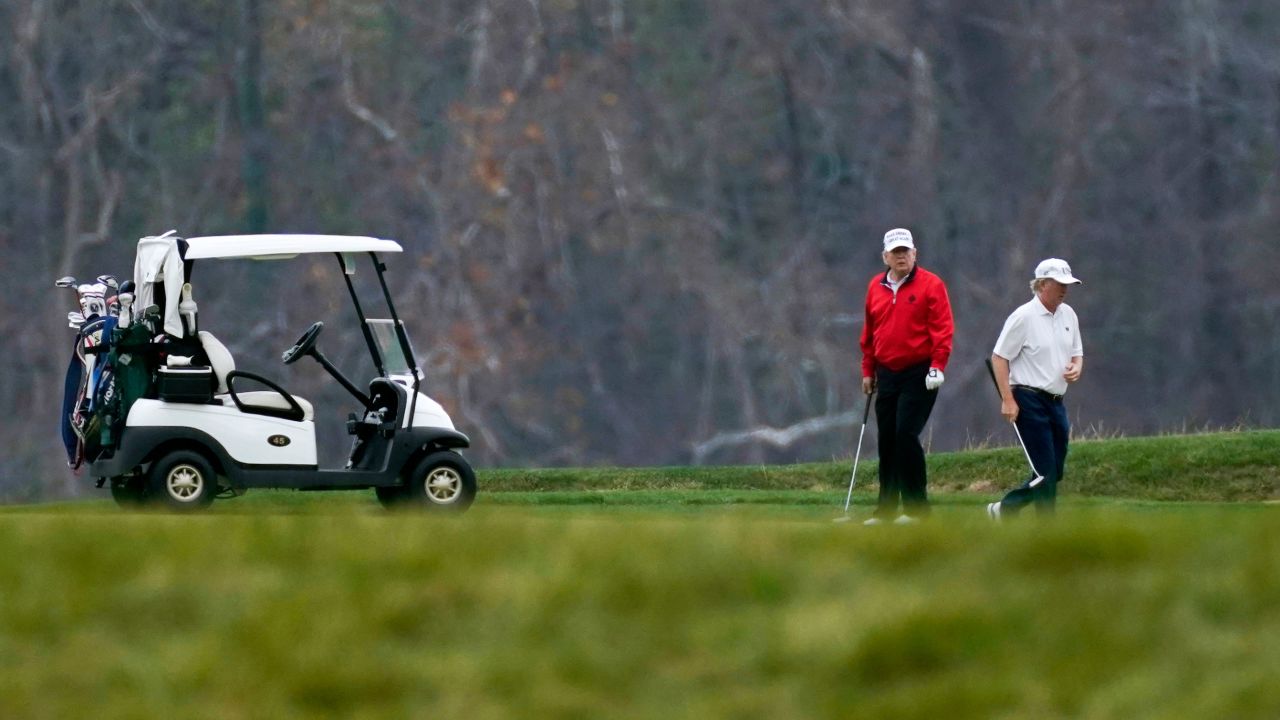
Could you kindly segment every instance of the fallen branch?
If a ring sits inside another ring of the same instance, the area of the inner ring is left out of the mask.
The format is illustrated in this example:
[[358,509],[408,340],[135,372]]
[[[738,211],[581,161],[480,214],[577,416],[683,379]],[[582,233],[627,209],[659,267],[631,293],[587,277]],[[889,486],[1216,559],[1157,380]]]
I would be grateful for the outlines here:
[[774,447],[787,447],[804,438],[839,428],[851,427],[859,421],[861,411],[851,410],[843,413],[813,417],[783,428],[763,426],[747,430],[718,434],[707,440],[696,443],[692,447],[694,465],[701,465],[710,454],[722,448],[757,443],[766,443]]

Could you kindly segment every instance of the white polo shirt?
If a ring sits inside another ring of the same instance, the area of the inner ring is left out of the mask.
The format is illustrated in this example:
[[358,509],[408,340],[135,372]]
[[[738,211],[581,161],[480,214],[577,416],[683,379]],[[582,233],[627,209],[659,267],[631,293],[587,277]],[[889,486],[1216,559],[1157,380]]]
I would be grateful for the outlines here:
[[1038,388],[1059,395],[1065,394],[1068,384],[1063,375],[1072,357],[1083,356],[1082,340],[1075,311],[1068,304],[1062,303],[1055,313],[1050,313],[1036,296],[1015,310],[1006,321],[993,350],[995,354],[1010,361],[1010,383]]

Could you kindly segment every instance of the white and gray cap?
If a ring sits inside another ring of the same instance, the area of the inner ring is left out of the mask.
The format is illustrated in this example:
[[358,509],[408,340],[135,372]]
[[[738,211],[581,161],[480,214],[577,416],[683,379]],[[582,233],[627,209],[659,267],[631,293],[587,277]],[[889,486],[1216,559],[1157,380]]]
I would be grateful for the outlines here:
[[1063,284],[1082,284],[1082,281],[1073,276],[1070,265],[1064,260],[1057,258],[1049,258],[1040,262],[1035,269],[1035,279],[1051,279]]

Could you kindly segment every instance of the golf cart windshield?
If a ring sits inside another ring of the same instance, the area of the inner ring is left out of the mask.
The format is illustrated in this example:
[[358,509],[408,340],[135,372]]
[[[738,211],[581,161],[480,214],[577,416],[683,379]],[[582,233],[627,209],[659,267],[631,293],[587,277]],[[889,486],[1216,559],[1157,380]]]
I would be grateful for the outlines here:
[[370,330],[387,375],[412,375],[410,365],[403,352],[397,336],[395,321],[388,319],[368,319],[366,322]]

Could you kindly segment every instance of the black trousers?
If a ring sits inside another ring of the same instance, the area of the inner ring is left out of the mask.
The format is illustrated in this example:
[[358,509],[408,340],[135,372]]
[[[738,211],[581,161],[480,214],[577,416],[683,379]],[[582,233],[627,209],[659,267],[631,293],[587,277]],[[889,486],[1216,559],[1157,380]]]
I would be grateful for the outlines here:
[[878,437],[879,463],[879,498],[875,516],[888,519],[897,514],[900,502],[904,513],[916,517],[926,516],[930,510],[927,497],[927,480],[925,456],[919,437],[929,418],[938,393],[926,389],[924,381],[930,365],[925,363],[895,372],[886,368],[878,368],[876,378],[877,396],[875,402]]
[[1070,423],[1062,399],[1055,400],[1033,390],[1017,387],[1011,389],[1019,410],[1016,423],[1034,467],[1044,478],[1033,487],[1034,473],[1019,487],[1006,494],[1001,501],[1001,514],[1015,514],[1028,504],[1034,504],[1038,514],[1052,514],[1056,504],[1057,487],[1063,477],[1070,433]]

